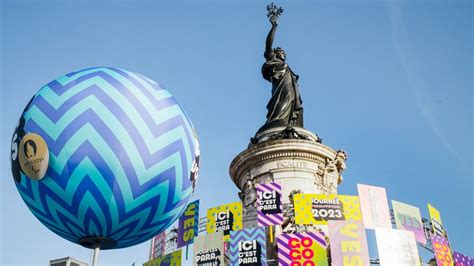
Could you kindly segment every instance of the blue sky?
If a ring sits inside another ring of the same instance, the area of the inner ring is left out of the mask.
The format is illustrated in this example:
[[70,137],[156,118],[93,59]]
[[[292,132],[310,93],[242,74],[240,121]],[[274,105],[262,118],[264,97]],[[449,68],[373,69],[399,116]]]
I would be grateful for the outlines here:
[[[423,217],[428,217],[426,203],[430,203],[439,209],[454,249],[473,256],[473,216],[472,63],[472,3],[467,1],[277,1],[284,9],[274,44],[285,48],[292,71],[300,75],[300,89],[305,110],[305,127],[317,133],[326,145],[347,151],[349,157],[339,193],[355,195],[357,182],[386,187],[389,198],[420,207]],[[236,188],[229,178],[228,167],[233,158],[246,147],[250,138],[265,120],[265,106],[270,96],[271,85],[261,77],[260,70],[263,61],[264,41],[270,25],[265,16],[265,1],[249,1],[15,1],[1,0],[1,88],[1,158],[0,265],[44,265],[51,259],[69,256],[88,261],[91,251],[57,237],[35,219],[17,193],[10,171],[9,156],[11,133],[26,103],[39,88],[62,74],[93,66],[107,66],[120,67],[141,73],[158,82],[173,93],[192,119],[200,138],[202,158],[199,185],[194,197],[201,199],[201,215],[209,207],[238,200]],[[147,259],[149,242],[128,249],[100,252],[100,265],[127,265],[143,263]]]

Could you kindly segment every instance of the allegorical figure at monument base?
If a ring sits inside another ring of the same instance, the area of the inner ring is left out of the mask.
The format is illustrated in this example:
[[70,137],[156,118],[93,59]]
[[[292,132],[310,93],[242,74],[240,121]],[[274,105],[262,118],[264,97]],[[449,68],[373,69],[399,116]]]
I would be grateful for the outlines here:
[[268,121],[258,130],[261,132],[269,128],[295,126],[303,127],[303,110],[302,103],[298,87],[298,76],[290,68],[286,62],[286,53],[281,47],[272,48],[274,38],[278,23],[278,17],[284,10],[273,5],[268,5],[268,16],[271,23],[272,27],[266,38],[266,46],[264,56],[266,60],[262,67],[262,77],[272,83],[272,96],[267,105],[268,112],[266,117]]

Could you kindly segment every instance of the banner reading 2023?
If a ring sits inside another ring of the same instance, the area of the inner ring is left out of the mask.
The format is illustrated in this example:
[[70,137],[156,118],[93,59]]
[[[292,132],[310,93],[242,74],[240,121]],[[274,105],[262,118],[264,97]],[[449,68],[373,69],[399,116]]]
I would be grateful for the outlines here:
[[326,225],[328,220],[347,220],[360,221],[362,218],[360,210],[359,198],[357,196],[337,195],[333,194],[329,195],[315,194],[296,194],[294,200],[295,208],[295,220],[297,224],[322,224]]

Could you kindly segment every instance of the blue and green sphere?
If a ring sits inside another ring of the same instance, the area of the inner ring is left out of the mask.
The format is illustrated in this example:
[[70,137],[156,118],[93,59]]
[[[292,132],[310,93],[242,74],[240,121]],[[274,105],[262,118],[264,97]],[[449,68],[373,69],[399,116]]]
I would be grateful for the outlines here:
[[[94,244],[83,240],[99,240],[102,249],[127,247],[141,243],[162,232],[176,220],[184,210],[193,192],[198,173],[199,157],[199,144],[191,121],[169,91],[142,75],[118,68],[98,67],[70,73],[52,81],[40,89],[27,105],[12,138],[12,172],[18,192],[31,211],[46,227],[67,240],[86,246]],[[45,154],[39,155],[41,143],[35,142],[31,135],[43,140],[47,147]],[[32,177],[37,173],[42,176]]]

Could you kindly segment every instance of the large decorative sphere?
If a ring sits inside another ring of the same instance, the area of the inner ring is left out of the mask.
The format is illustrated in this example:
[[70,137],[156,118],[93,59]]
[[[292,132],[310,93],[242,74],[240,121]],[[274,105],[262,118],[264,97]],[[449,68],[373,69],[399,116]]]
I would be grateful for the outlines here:
[[121,69],[100,67],[73,72],[58,78],[40,89],[27,105],[21,117],[12,139],[12,171],[19,193],[30,210],[46,227],[67,240],[90,247],[100,244],[101,249],[122,248],[141,243],[162,232],[176,220],[184,210],[192,194],[196,180],[199,161],[199,148],[196,135],[190,120],[171,94],[155,82],[139,74]]

